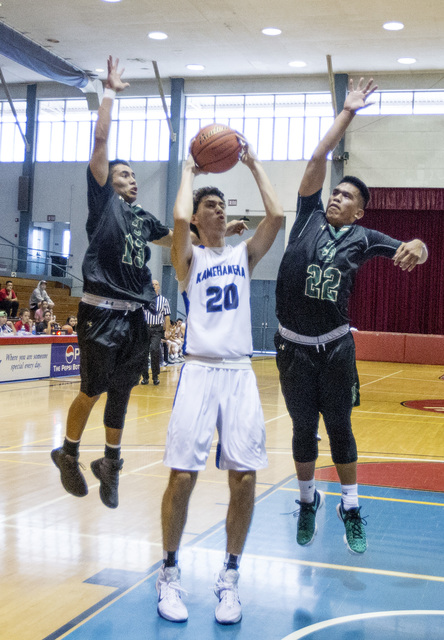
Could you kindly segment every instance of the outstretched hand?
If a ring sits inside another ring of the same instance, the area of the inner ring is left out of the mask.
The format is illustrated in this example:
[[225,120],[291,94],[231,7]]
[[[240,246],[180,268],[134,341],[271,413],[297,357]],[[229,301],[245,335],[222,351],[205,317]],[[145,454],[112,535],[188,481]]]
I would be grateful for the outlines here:
[[416,239],[406,243],[402,243],[398,248],[393,258],[394,264],[404,270],[412,271],[418,263],[425,262],[426,256],[424,258],[424,251],[427,252],[424,243],[420,240]]
[[377,84],[373,86],[373,79],[370,79],[364,87],[364,78],[361,77],[356,90],[354,87],[353,79],[350,79],[349,84],[349,92],[344,103],[344,110],[347,110],[354,114],[355,112],[368,106],[372,103],[366,103],[367,98],[378,88]]
[[107,60],[108,72],[106,87],[118,92],[122,91],[129,86],[130,86],[128,82],[124,82],[120,79],[125,69],[118,70],[119,60],[117,57],[114,63],[112,56],[110,55]]
[[[208,173],[209,172],[202,171],[196,163],[192,154],[189,151],[189,153],[184,166],[184,169],[191,169],[192,173],[196,176],[199,175],[207,175]],[[191,147],[192,143],[194,139],[191,141],[190,148],[191,150]]]
[[243,134],[238,133],[238,138],[241,145],[240,159],[242,163],[250,167],[258,160],[257,154],[256,153],[248,141]]
[[248,227],[243,220],[233,220],[229,222],[228,221],[226,229],[225,237],[236,235],[242,235],[246,229],[248,231]]

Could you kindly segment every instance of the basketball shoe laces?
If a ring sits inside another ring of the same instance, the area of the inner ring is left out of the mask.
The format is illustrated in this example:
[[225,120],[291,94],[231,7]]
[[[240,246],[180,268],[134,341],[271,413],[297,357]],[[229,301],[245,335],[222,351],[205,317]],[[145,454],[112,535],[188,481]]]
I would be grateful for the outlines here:
[[344,511],[345,517],[349,524],[350,528],[350,533],[354,539],[362,539],[365,537],[365,533],[362,527],[367,525],[366,517],[362,517],[360,514],[361,507],[347,511]]

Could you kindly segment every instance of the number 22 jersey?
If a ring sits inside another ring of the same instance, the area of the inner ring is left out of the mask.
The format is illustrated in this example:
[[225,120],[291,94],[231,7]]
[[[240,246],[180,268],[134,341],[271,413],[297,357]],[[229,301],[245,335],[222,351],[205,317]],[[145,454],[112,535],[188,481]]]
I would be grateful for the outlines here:
[[276,314],[281,325],[293,332],[307,336],[317,336],[325,334],[348,322],[348,303],[352,290],[357,270],[368,260],[376,256],[393,257],[401,242],[379,232],[354,224],[335,229],[327,221],[323,207],[320,191],[308,197],[299,196],[296,220],[291,231],[288,244],[279,269],[276,291]]
[[183,350],[185,355],[207,358],[238,358],[252,354],[251,318],[250,305],[250,279],[247,247],[244,241],[237,245],[214,248],[193,245],[193,255],[187,278],[179,284],[184,299],[187,315],[185,339]]

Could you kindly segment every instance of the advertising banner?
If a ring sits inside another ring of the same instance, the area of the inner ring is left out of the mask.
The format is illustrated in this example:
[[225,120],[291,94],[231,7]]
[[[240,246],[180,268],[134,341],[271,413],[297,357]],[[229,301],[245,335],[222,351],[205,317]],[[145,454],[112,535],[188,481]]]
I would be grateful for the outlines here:
[[51,359],[50,376],[53,377],[79,375],[80,369],[80,352],[77,342],[74,343],[52,344]]
[[0,352],[0,382],[5,382],[49,377],[50,373],[51,357],[52,344],[39,344],[7,345],[2,345]]

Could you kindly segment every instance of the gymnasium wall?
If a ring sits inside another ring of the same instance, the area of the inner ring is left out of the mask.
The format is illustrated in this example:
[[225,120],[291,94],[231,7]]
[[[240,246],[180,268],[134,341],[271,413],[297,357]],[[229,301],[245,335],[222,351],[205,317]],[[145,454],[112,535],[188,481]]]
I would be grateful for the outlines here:
[[[343,170],[363,178],[369,186],[388,187],[441,187],[444,165],[444,119],[440,116],[357,116],[347,132],[345,148],[351,155]],[[84,229],[86,218],[86,163],[36,163],[35,179],[33,223],[46,222],[48,214],[55,215],[58,222],[70,222],[72,238],[71,252],[75,255],[71,262],[73,274],[81,277],[81,262],[86,246],[86,235]],[[329,90],[325,77],[295,77],[286,79],[273,79],[265,85],[263,79],[232,80],[223,78],[216,81],[187,80],[185,90],[189,93],[264,91],[262,92]],[[224,191],[227,199],[237,200],[237,207],[228,207],[228,215],[263,215],[262,204],[252,177],[244,166],[240,165],[227,174],[197,177],[196,185],[215,184]],[[306,165],[306,161],[264,162],[267,171],[279,195],[286,215],[284,246],[294,220],[297,190]],[[140,201],[160,219],[165,221],[167,164],[163,162],[138,163],[133,162],[139,184]],[[0,234],[14,242],[18,230],[17,193],[18,177],[21,173],[21,163],[0,163]],[[423,76],[378,78],[379,88],[429,88],[436,81],[432,74]],[[38,87],[38,97],[78,96],[78,92],[72,88],[46,83]],[[160,278],[162,261],[162,249],[153,246],[151,265],[152,272]],[[158,92],[152,82],[132,83],[132,94],[139,95]],[[283,249],[282,242],[277,242],[268,257],[273,271],[279,262]],[[23,87],[14,88],[17,99],[26,97]],[[330,185],[327,176],[324,198],[328,193]]]

